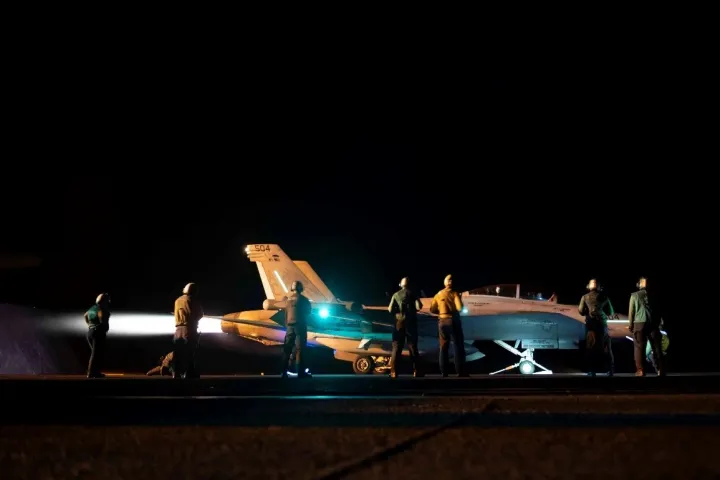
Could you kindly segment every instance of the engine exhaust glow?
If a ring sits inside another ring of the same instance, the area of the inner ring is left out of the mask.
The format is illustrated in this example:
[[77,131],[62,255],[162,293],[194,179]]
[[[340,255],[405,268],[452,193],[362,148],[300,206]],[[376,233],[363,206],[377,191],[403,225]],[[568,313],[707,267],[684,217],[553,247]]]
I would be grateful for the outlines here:
[[[116,335],[138,336],[149,335],[173,335],[175,331],[174,315],[170,314],[132,313],[111,313],[109,336]],[[51,329],[59,331],[83,333],[88,330],[82,315],[74,316],[66,315],[54,322]],[[199,323],[199,330],[202,334],[213,333],[223,333],[221,329],[221,320],[203,317]]]

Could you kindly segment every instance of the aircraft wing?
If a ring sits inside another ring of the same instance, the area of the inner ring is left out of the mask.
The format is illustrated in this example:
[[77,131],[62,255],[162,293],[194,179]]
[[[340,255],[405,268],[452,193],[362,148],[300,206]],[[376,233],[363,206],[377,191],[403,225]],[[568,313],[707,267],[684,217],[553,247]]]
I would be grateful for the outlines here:
[[203,317],[222,321],[227,322],[241,324],[256,326],[265,327],[269,326],[267,322],[258,321],[243,319],[228,318],[215,316],[207,316],[207,315]]
[[345,331],[338,331],[326,330],[322,332],[308,332],[308,337],[314,340],[326,339],[347,340],[356,340],[358,343],[358,349],[367,349],[367,347],[371,342],[375,340],[387,342],[392,341],[392,335],[388,333],[382,333],[376,332],[363,334],[362,332],[358,332],[355,334]]
[[260,343],[265,346],[281,346],[285,343],[263,337],[258,337],[247,335],[243,335],[237,334],[238,337]]
[[[244,339],[260,343],[266,346],[280,346],[285,343],[269,338],[256,335],[244,335],[238,331],[233,334]],[[243,319],[236,319],[224,317],[212,316],[204,316],[204,318],[208,318],[216,320],[238,324],[242,324],[251,326],[268,327],[268,323]]]
[[[371,306],[363,305],[363,310],[370,311],[381,311],[389,314],[387,306]],[[437,317],[437,315],[424,310],[417,312],[418,317],[426,317],[428,318],[433,317]],[[377,322],[372,322],[375,323],[381,324],[383,323]]]
[[388,312],[388,307],[386,306],[371,306],[363,305],[363,310],[367,310],[380,311]]

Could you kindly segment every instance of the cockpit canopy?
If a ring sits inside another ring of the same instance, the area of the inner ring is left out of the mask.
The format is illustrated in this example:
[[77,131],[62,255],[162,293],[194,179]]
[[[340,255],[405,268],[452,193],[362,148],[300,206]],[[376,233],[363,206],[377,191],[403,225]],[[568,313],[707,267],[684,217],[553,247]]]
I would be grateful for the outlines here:
[[471,290],[466,294],[473,295],[485,295],[498,296],[510,298],[519,298],[542,301],[547,301],[549,300],[539,289],[531,287],[524,287],[519,284],[495,284]]

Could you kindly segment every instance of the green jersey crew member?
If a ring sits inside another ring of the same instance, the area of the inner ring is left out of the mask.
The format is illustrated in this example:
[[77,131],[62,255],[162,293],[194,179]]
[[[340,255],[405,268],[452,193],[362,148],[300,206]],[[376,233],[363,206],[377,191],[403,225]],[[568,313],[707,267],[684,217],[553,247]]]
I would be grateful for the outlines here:
[[588,374],[593,376],[601,369],[604,363],[609,376],[614,374],[614,358],[607,324],[608,318],[615,315],[614,309],[607,295],[599,289],[597,279],[591,279],[585,287],[590,291],[582,297],[577,310],[581,316],[585,316],[585,327],[586,335],[585,344]]
[[402,356],[404,345],[407,339],[408,348],[413,365],[414,377],[424,377],[419,364],[420,359],[418,349],[418,330],[417,311],[422,310],[422,304],[419,298],[412,290],[408,288],[408,278],[403,278],[399,285],[402,288],[394,294],[388,308],[389,313],[393,315],[395,320],[392,345],[393,345],[390,364],[391,370],[390,376],[393,378],[397,377],[396,369],[398,356]]
[[634,355],[637,376],[645,376],[643,365],[643,360],[647,343],[649,342],[655,360],[658,376],[665,376],[664,357],[662,351],[662,335],[661,330],[663,323],[661,312],[657,305],[651,304],[649,295],[647,291],[647,281],[646,277],[641,277],[636,286],[640,289],[631,295],[630,300],[628,317],[629,323],[629,329],[632,333],[635,346]]
[[293,347],[295,347],[295,359],[298,378],[308,378],[312,376],[305,371],[304,362],[305,351],[307,344],[307,323],[312,311],[312,307],[309,300],[302,294],[304,287],[300,281],[294,281],[291,286],[291,292],[286,302],[285,313],[286,332],[283,349],[283,370],[282,377],[285,378],[288,376],[287,370],[290,358],[293,352]]
[[103,293],[97,296],[95,304],[87,310],[84,316],[85,321],[88,327],[87,340],[91,350],[87,372],[87,378],[104,378],[105,376],[100,370],[103,365],[105,352],[106,335],[109,330],[110,308],[110,295],[107,293]]

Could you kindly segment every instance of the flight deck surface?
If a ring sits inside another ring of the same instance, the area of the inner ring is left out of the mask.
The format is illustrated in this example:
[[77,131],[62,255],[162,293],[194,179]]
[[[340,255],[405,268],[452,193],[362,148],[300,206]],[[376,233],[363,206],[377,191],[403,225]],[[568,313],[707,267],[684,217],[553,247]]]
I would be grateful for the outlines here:
[[601,375],[594,377],[578,374],[532,375],[477,375],[466,378],[451,376],[444,378],[434,374],[419,379],[408,375],[393,379],[385,375],[315,375],[311,378],[282,378],[278,375],[204,376],[198,379],[178,380],[167,377],[151,377],[127,374],[110,374],[105,379],[89,379],[78,375],[16,376],[0,376],[0,399],[16,403],[22,399],[76,397],[214,397],[311,396],[315,395],[344,397],[351,396],[386,397],[411,396],[422,397],[439,396],[507,395],[610,394],[642,394],[653,393],[666,395],[696,393],[720,394],[720,373],[677,373],[662,377],[651,375],[639,377],[629,374],[618,374],[612,377]]
[[[720,434],[720,409],[719,374],[676,374],[665,377],[638,378],[628,375],[588,377],[580,375],[493,376],[481,375],[465,378],[430,376],[425,378],[345,375],[316,375],[313,379],[281,378],[277,376],[209,376],[191,380],[125,375],[92,380],[77,376],[0,376],[0,463],[7,478],[179,478],[235,478],[360,479],[396,476],[480,478],[716,478],[720,473]],[[639,462],[638,452],[647,452]]]

